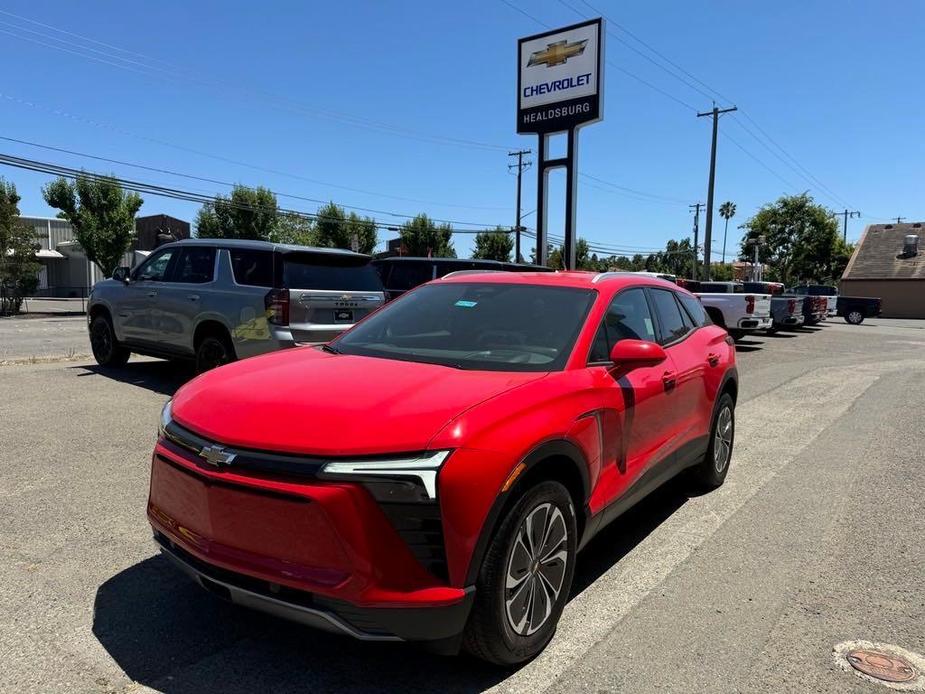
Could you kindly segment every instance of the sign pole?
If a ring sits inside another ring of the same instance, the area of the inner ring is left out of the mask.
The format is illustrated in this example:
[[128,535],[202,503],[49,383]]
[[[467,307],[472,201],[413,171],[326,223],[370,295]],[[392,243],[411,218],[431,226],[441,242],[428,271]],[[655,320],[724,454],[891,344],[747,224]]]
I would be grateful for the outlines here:
[[567,140],[566,187],[565,212],[565,239],[563,253],[563,265],[565,270],[575,270],[577,266],[577,234],[576,221],[577,199],[577,128],[569,128]]

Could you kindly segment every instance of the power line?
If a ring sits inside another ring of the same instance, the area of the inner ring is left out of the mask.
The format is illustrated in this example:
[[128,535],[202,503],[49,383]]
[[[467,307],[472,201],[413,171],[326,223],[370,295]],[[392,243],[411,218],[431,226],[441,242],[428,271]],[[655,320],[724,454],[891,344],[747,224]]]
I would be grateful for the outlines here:
[[[126,190],[203,204],[213,204],[217,201],[214,195],[191,191],[77,169],[47,162],[0,154],[0,163],[17,168],[72,179],[84,177],[96,180],[112,180]],[[313,220],[333,219],[328,215],[310,213],[300,210],[278,207],[277,211],[282,214]],[[484,225],[468,222],[451,222],[447,220],[432,219],[432,221],[448,224],[475,225],[483,227],[479,229],[452,229],[452,233],[477,234],[488,228],[494,228],[500,225]],[[259,208],[224,198],[222,204],[238,209],[254,210]],[[396,231],[394,224],[373,219],[373,223],[377,228]]]
[[650,198],[654,201],[683,205],[687,204],[686,200],[646,192],[616,184],[584,172],[580,172],[579,176],[601,184],[619,191],[646,198]]
[[125,136],[222,162],[262,172],[341,190],[407,202],[465,209],[502,210],[509,208],[498,206],[483,206],[463,205],[388,194],[331,183],[289,172],[241,161],[152,137],[138,134],[107,122],[91,119],[66,111],[50,107],[28,100],[0,92],[0,97],[21,105],[40,110],[100,129],[115,132]]

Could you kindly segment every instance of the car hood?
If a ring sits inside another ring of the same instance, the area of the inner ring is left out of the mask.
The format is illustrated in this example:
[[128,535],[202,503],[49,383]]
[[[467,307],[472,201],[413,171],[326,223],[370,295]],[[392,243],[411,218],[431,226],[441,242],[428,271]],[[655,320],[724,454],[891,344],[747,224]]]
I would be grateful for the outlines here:
[[542,378],[546,373],[473,371],[397,360],[325,353],[315,348],[299,348],[229,364],[196,378],[177,392],[172,405],[172,415],[178,423],[210,439],[233,446],[272,451],[337,456],[417,451],[426,449],[430,440],[450,421],[472,407],[523,384]]

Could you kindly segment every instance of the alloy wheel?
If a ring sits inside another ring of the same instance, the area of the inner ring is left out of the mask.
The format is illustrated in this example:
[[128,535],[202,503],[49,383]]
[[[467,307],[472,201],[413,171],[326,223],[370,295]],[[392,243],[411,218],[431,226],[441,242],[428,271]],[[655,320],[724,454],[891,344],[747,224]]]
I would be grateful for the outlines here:
[[560,595],[567,572],[568,558],[568,531],[562,511],[555,504],[543,503],[530,511],[518,529],[508,560],[505,581],[504,600],[505,612],[509,625],[516,634],[529,637],[542,627],[549,618]]
[[731,455],[733,431],[732,426],[733,419],[730,407],[723,407],[717,418],[716,430],[714,436],[714,444],[713,456],[714,466],[717,473],[722,473],[728,464]]

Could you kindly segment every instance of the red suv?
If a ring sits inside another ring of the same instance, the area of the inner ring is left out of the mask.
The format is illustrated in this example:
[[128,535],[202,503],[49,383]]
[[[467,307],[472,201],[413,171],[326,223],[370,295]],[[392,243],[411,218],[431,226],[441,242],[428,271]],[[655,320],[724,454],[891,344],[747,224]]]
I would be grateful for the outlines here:
[[487,660],[510,665],[535,656],[551,638],[570,591],[578,550],[607,523],[683,469],[702,487],[717,487],[726,477],[732,450],[737,382],[734,347],[724,330],[712,325],[694,295],[663,280],[627,273],[465,273],[454,274],[412,290],[325,346],[284,351],[224,366],[185,385],[165,408],[153,458],[148,515],[161,551],[210,591],[237,603],[364,640],[425,641],[444,653],[464,648]]

